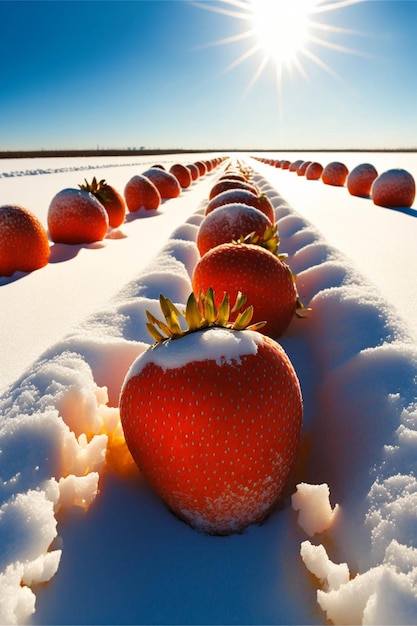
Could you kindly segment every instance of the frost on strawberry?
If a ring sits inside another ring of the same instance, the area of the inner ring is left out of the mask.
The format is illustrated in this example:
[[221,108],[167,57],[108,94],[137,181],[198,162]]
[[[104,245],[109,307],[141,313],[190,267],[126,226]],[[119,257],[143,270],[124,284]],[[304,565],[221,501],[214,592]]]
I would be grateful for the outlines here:
[[226,534],[243,531],[248,525],[262,522],[274,506],[293,466],[299,446],[302,422],[302,398],[299,382],[290,360],[278,343],[258,332],[259,324],[251,326],[252,308],[247,308],[229,321],[232,310],[242,307],[245,299],[240,294],[234,306],[230,306],[227,295],[217,307],[211,289],[197,299],[192,293],[185,311],[181,311],[168,299],[161,296],[162,321],[148,312],[148,328],[156,343],[138,357],[127,374],[120,395],[120,413],[127,445],[135,461],[145,477],[173,513],[198,530],[213,534]]

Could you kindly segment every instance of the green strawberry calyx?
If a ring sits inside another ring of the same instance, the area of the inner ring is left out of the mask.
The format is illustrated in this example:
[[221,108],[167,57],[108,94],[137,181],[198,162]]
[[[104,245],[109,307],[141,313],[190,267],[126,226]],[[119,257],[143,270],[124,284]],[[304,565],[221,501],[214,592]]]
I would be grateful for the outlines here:
[[[265,325],[265,321],[250,324],[253,314],[253,305],[238,313],[234,321],[230,321],[230,315],[239,311],[245,303],[248,298],[239,292],[234,305],[230,307],[229,296],[225,293],[220,305],[216,307],[213,290],[210,286],[206,293],[201,293],[198,300],[193,292],[189,296],[186,305],[185,310],[181,311],[174,305],[172,301],[161,294],[159,299],[164,321],[158,319],[147,310],[146,314],[148,322],[145,326],[157,345],[168,339],[177,339],[191,333],[210,327],[220,327],[232,330],[258,330]],[[181,325],[181,321],[186,324],[186,329]]]
[[104,178],[98,182],[95,176],[90,183],[84,178],[84,184],[78,186],[80,189],[89,192],[95,196],[101,203],[105,204],[110,202],[111,200],[108,194],[108,186]]
[[[245,236],[241,236],[238,240],[233,240],[232,243],[236,245],[247,244],[258,245],[274,254],[285,266],[293,283],[296,284],[296,277],[289,266],[284,261],[289,256],[285,253],[278,253],[279,239],[277,225],[267,226],[262,237],[261,237],[254,231]],[[297,294],[295,315],[300,318],[306,317],[311,310],[311,308],[305,306]]]
[[267,226],[261,238],[255,231],[254,231],[244,236],[242,234],[237,240],[233,240],[233,244],[249,244],[258,245],[268,250],[277,256],[280,260],[284,260],[289,255],[285,254],[278,254],[279,240],[277,225]]

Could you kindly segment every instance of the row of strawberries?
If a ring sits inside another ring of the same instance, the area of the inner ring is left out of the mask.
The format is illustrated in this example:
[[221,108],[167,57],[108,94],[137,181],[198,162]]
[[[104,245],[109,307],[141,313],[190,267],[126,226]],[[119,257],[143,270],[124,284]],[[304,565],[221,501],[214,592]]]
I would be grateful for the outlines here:
[[11,276],[15,271],[29,272],[42,268],[50,261],[50,242],[74,245],[91,243],[103,240],[110,228],[117,228],[123,224],[127,212],[136,212],[141,209],[150,210],[157,210],[163,200],[178,197],[181,191],[221,164],[225,157],[216,157],[211,159],[198,161],[185,165],[178,163],[172,165],[168,172],[162,165],[153,166],[141,174],[133,176],[126,184],[123,195],[113,186],[104,180],[86,182],[77,188],[67,188],[60,191],[52,198],[47,215],[47,229],[31,211],[19,205],[0,205],[0,276]]
[[295,173],[299,176],[304,176],[308,180],[320,180],[325,184],[336,186],[346,186],[351,195],[371,198],[374,204],[388,208],[401,208],[411,207],[414,201],[416,192],[416,186],[414,178],[411,173],[406,170],[399,168],[390,169],[380,174],[372,163],[361,163],[350,171],[344,163],[337,161],[333,161],[324,166],[320,162],[298,159],[292,162],[287,159],[272,159],[264,157],[253,157],[256,159],[271,166]]
[[192,527],[206,533],[224,535],[242,531],[250,524],[261,523],[276,505],[296,459],[301,437],[303,407],[300,385],[292,363],[276,339],[284,332],[297,310],[301,308],[292,273],[277,250],[278,238],[273,205],[250,180],[250,173],[241,163],[230,161],[210,193],[205,213],[197,234],[197,245],[201,255],[192,274],[192,292],[183,312],[167,298],[160,296],[161,320],[147,311],[148,329],[156,343],[135,360],[125,378],[120,397],[120,415],[127,445],[139,469],[170,510]]

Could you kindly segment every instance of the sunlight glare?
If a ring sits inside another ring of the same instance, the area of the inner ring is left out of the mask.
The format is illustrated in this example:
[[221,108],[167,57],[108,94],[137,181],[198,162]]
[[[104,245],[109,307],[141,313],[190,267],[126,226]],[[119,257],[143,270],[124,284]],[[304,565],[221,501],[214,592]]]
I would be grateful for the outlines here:
[[254,32],[265,55],[277,65],[282,65],[291,62],[299,50],[305,46],[308,35],[308,16],[315,3],[314,0],[291,0],[291,2],[282,2],[275,0],[257,0],[252,2],[251,7]]

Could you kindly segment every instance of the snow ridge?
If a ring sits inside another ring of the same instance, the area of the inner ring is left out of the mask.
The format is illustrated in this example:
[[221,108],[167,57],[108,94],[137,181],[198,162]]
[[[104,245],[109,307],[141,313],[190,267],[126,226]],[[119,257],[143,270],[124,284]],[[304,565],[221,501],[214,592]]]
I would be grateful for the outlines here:
[[[60,167],[42,168],[19,170],[15,170],[0,172],[0,178],[9,178],[27,176],[32,176],[48,174],[53,174],[69,172],[94,170],[97,169],[102,165],[94,164],[88,164],[82,165]],[[136,161],[138,162],[124,163],[109,163],[105,166],[111,168],[114,167],[119,167],[143,165],[143,162]]]

